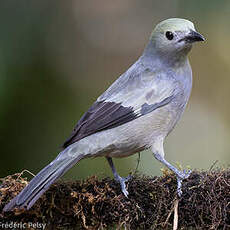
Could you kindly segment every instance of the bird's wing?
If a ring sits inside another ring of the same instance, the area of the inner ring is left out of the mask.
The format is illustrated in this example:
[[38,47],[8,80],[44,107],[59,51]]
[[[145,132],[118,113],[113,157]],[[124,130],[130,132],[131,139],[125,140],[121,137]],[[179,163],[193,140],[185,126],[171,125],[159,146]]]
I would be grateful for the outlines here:
[[169,84],[168,80],[161,74],[157,74],[148,69],[144,69],[138,72],[136,71],[129,71],[129,70],[118,79],[103,93],[78,122],[69,138],[65,142],[63,145],[64,148],[81,139],[94,133],[104,130],[113,128],[121,125],[153,111],[171,102],[174,97],[175,85],[173,84]]

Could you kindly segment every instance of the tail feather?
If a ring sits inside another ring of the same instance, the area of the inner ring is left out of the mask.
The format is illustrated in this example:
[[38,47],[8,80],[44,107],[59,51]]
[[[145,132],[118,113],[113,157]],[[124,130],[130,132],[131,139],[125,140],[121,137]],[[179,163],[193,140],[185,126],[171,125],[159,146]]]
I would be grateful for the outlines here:
[[79,155],[75,158],[67,156],[68,157],[61,157],[63,158],[58,157],[38,173],[22,191],[4,207],[3,211],[6,212],[11,210],[16,207],[30,209],[33,205],[39,198],[50,186],[53,183],[60,177],[70,168],[84,157],[83,153],[82,155]]

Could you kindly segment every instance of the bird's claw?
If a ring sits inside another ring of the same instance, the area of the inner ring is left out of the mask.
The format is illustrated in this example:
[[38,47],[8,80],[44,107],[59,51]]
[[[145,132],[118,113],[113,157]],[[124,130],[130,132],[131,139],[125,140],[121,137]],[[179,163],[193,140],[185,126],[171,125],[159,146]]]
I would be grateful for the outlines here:
[[191,170],[182,170],[184,171],[177,174],[177,193],[180,198],[182,194],[182,182],[183,180],[188,178],[190,176],[191,172]]
[[124,178],[120,177],[120,176],[116,178],[116,182],[117,180],[120,184],[122,192],[124,195],[124,196],[128,198],[129,193],[128,192],[126,188],[126,184],[125,183],[133,177],[130,175],[129,176]]
[[131,175],[126,176],[128,177],[123,178],[125,181],[126,182],[130,180],[130,178],[131,180],[133,176]]
[[187,179],[190,175],[192,171],[193,170],[183,170],[184,178],[185,179]]

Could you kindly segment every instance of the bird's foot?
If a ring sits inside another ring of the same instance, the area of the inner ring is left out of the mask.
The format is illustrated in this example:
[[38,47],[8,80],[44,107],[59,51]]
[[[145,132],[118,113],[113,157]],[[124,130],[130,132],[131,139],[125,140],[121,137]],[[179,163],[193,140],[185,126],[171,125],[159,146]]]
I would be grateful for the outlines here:
[[125,183],[133,177],[130,175],[127,177],[123,178],[119,176],[118,176],[115,178],[118,183],[119,181],[121,188],[122,192],[125,196],[126,197],[128,198],[128,194],[129,194],[126,188],[126,184]]
[[190,176],[191,172],[191,170],[185,171],[187,170],[183,170],[183,172],[181,171],[177,172],[176,176],[177,178],[177,193],[180,198],[182,194],[182,182],[183,180],[188,178]]

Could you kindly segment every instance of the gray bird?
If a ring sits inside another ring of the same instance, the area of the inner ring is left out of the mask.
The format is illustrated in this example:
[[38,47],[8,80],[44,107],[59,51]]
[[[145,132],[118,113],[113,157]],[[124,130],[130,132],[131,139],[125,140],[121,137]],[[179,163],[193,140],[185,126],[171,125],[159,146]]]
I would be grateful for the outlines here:
[[127,198],[128,193],[125,182],[130,178],[123,178],[117,173],[112,160],[113,157],[125,157],[136,153],[146,149],[151,149],[156,159],[162,163],[175,173],[178,183],[178,194],[181,195],[181,186],[182,180],[188,177],[190,172],[180,171],[165,160],[163,144],[166,137],[174,127],[181,116],[185,108],[189,98],[192,86],[192,72],[187,55],[191,49],[194,42],[205,41],[204,37],[196,31],[192,22],[184,19],[172,18],[161,22],[156,26],[151,35],[148,43],[143,53],[135,63],[110,86],[96,101],[77,123],[70,137],[63,145],[64,149],[54,160],[38,173],[22,191],[4,207],[4,211],[9,211],[16,207],[29,209],[49,187],[53,183],[69,169],[83,158],[105,156],[111,168],[116,181],[120,182],[121,190]]

